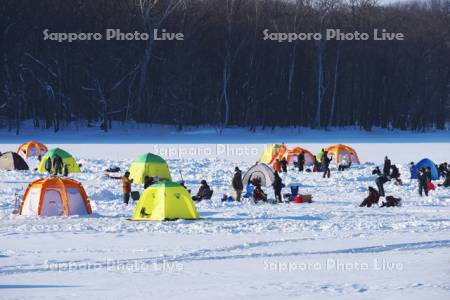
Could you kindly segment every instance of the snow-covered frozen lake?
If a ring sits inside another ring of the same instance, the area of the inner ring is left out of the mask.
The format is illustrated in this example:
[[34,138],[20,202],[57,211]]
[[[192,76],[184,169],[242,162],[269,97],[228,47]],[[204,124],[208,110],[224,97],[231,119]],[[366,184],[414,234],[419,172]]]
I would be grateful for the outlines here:
[[[244,171],[257,159],[264,144],[163,144],[59,144],[83,164],[83,173],[72,175],[85,186],[95,214],[88,217],[37,218],[12,215],[15,194],[21,196],[28,183],[40,177],[38,172],[0,171],[0,299],[118,299],[142,297],[160,299],[241,299],[247,297],[258,299],[376,299],[450,299],[450,189],[439,188],[428,197],[419,198],[416,182],[409,179],[408,162],[428,157],[437,162],[449,161],[450,143],[443,141],[422,144],[409,141],[396,143],[348,143],[358,151],[363,164],[340,174],[333,167],[331,179],[322,179],[321,174],[290,171],[284,178],[284,184],[299,183],[301,192],[313,194],[314,202],[310,204],[278,204],[222,203],[220,199],[224,193],[230,193],[230,181],[236,164]],[[167,158],[174,179],[179,180],[180,170],[188,186],[196,192],[200,179],[206,179],[214,190],[213,200],[196,205],[202,218],[196,221],[179,220],[172,222],[129,222],[134,205],[124,206],[121,202],[121,181],[103,178],[102,173],[107,166],[116,165],[125,170],[134,157],[145,152],[154,152]],[[371,171],[387,153],[400,167],[404,186],[385,184],[386,194],[403,198],[403,206],[394,208],[363,208],[357,207],[367,194],[367,187],[376,183]],[[315,152],[327,145],[311,141],[306,147]],[[16,150],[14,142],[0,145],[1,151]],[[36,160],[29,163],[35,167]],[[268,189],[271,198],[274,192]]]

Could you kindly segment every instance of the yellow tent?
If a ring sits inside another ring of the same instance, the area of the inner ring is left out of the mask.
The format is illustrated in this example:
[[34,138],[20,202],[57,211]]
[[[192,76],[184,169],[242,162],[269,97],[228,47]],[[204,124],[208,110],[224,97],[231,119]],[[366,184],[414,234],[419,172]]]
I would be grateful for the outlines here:
[[171,180],[171,177],[168,165],[164,159],[157,155],[147,153],[136,158],[132,163],[129,170],[130,174],[130,179],[133,179],[133,183],[140,184],[144,183],[145,176],[155,177],[159,177],[160,180]]
[[[42,158],[40,163],[38,167],[38,171],[42,173],[46,173],[45,165],[46,161],[50,158],[51,158],[53,162],[53,158],[57,155],[62,158],[64,164],[68,166],[68,169],[69,173],[77,173],[81,172],[80,168],[75,159],[67,152],[59,148],[53,148],[55,149],[50,149]],[[52,167],[52,172],[54,172],[54,170]]]
[[186,219],[199,219],[199,215],[188,191],[182,186],[176,183],[169,181],[165,181],[150,186],[143,192],[137,204],[131,219],[136,221],[143,220],[163,220]]
[[275,161],[276,158],[281,159],[281,158],[287,150],[286,146],[283,144],[271,144],[266,147],[263,152],[261,156],[259,161],[260,163],[271,164]]

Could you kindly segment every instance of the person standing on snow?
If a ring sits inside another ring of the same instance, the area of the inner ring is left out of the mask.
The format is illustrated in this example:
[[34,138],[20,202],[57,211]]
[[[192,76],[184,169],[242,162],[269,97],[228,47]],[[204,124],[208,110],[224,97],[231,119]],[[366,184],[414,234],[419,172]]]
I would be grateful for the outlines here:
[[331,160],[328,156],[328,152],[326,151],[325,151],[322,156],[322,161],[321,159],[322,165],[322,167],[324,171],[323,176],[323,178],[327,177],[330,178],[330,169],[329,167]]
[[123,198],[123,202],[127,205],[128,205],[130,197],[131,191],[131,184],[133,183],[133,179],[131,179],[129,178],[130,174],[129,170],[128,172],[127,170],[122,178],[122,182]]
[[281,167],[282,171],[282,172],[287,173],[287,164],[288,164],[286,159],[284,156],[280,162]]
[[279,159],[276,159],[276,160],[273,165],[273,167],[274,171],[281,172],[281,164]]
[[383,169],[383,173],[386,177],[387,176],[390,174],[391,166],[391,161],[386,155],[385,157]]
[[62,158],[58,155],[55,155],[54,159],[53,157],[53,164],[54,174],[55,176],[59,174],[63,174],[63,162]]
[[319,153],[318,153],[316,157],[317,159],[317,161],[322,162],[322,157],[325,152],[324,148],[323,147]]
[[235,192],[236,201],[241,201],[241,197],[243,189],[243,184],[241,172],[239,168],[237,167],[235,167],[235,172],[232,181],[232,186]]
[[420,168],[418,172],[418,177],[419,191],[419,195],[422,196],[423,196],[423,191],[425,194],[425,196],[428,196],[428,177],[426,172],[424,168]]
[[51,157],[47,157],[49,158],[45,161],[45,170],[50,174],[51,174],[52,166],[53,166]]
[[69,168],[68,164],[64,164],[63,169],[63,176],[67,177],[69,174]]
[[275,197],[276,202],[281,203],[282,201],[281,192],[283,185],[282,180],[277,171],[275,171],[274,176],[274,181],[273,185]]
[[379,194],[379,196],[383,197],[385,196],[384,185],[386,182],[390,181],[390,177],[385,175],[380,175],[376,180],[376,184],[378,188]]
[[297,167],[298,165],[299,172],[303,172],[304,168],[305,160],[305,156],[303,152],[304,151],[301,151],[298,156],[297,163]]

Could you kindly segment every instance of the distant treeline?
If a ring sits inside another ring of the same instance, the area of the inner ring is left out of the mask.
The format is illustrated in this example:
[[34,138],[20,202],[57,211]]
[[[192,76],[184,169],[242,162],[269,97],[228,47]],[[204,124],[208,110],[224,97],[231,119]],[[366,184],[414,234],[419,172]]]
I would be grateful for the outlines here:
[[[80,121],[98,124],[107,132],[113,121],[174,124],[181,130],[184,126],[210,125],[218,127],[239,126],[253,130],[257,127],[294,126],[326,127],[355,125],[367,130],[374,127],[426,130],[432,128],[444,128],[450,120],[450,19],[448,1],[443,0],[400,3],[381,6],[374,1],[360,0],[345,1],[333,0],[116,0],[1,0],[0,5],[0,126],[19,132],[22,121],[33,119],[36,127],[59,130],[67,124]],[[404,34],[404,41],[352,41],[322,40],[283,42],[264,40],[264,32],[324,33],[329,28],[352,33],[356,31],[372,34],[375,29]],[[102,33],[101,40],[63,42],[44,40],[44,29],[49,33]],[[151,38],[146,41],[107,41],[104,32],[110,28],[126,32],[147,33]],[[154,29],[184,34],[184,41],[157,41],[153,39]]]

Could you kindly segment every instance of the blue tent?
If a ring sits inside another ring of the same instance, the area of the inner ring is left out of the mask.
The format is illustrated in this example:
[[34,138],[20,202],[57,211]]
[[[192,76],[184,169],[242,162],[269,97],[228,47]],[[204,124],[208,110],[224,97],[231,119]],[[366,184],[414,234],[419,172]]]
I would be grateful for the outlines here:
[[439,173],[435,163],[429,159],[425,158],[426,159],[423,159],[411,168],[411,179],[418,179],[418,170],[421,168],[425,168],[429,167],[431,170],[431,174],[432,180],[438,180],[439,178]]

